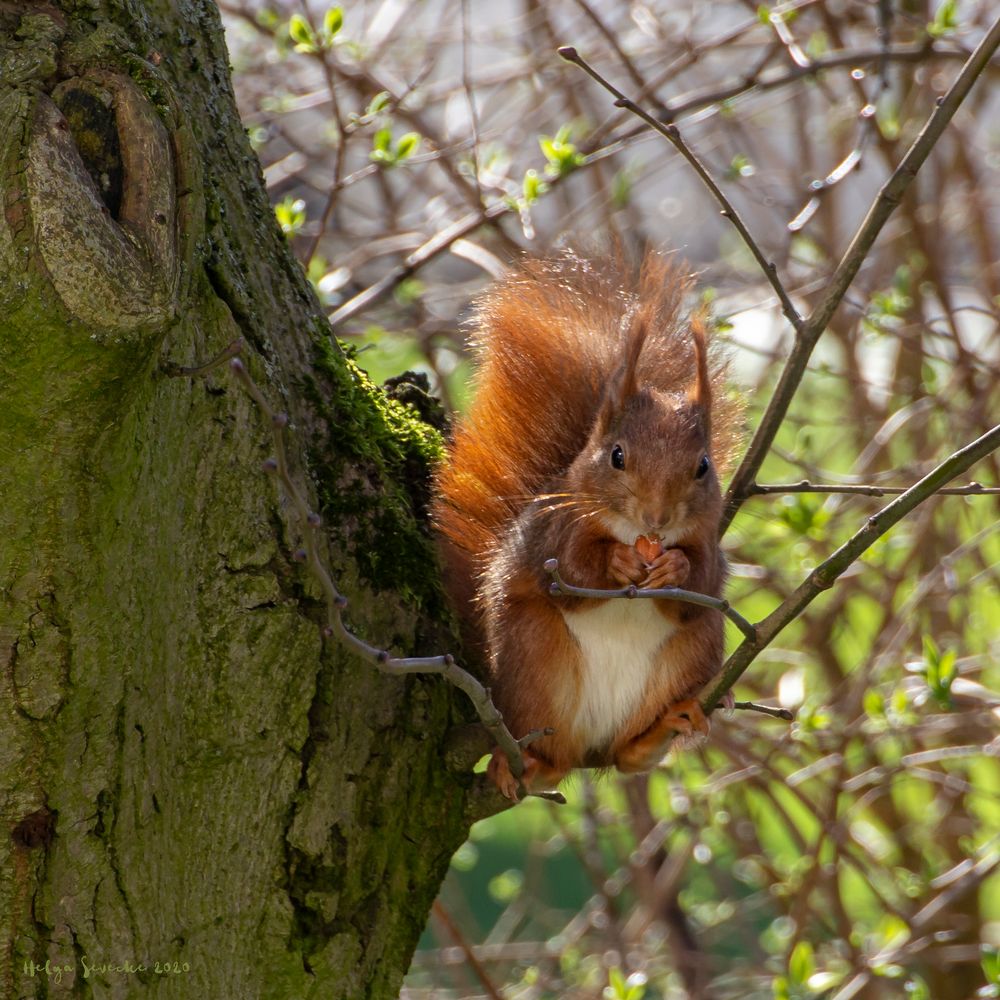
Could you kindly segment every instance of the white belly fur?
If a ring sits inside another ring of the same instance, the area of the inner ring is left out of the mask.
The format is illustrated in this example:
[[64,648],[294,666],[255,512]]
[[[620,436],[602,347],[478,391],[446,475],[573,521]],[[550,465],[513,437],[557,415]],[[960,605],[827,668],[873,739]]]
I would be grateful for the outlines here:
[[634,714],[645,693],[658,651],[675,630],[675,626],[666,620],[649,599],[615,599],[586,609],[562,612],[568,628],[579,644],[583,661],[583,679],[574,727],[591,749],[606,746]]

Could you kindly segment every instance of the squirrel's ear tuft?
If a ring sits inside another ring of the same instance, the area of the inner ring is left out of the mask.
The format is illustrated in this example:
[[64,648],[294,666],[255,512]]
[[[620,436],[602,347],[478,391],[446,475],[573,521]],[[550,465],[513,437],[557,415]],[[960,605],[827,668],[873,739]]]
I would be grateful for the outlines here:
[[691,317],[690,324],[694,354],[695,368],[694,380],[687,390],[687,399],[700,410],[705,427],[706,435],[710,434],[709,421],[712,403],[712,387],[708,364],[707,349],[707,329],[702,314],[696,313]]
[[634,314],[624,337],[622,362],[608,383],[598,421],[608,427],[620,413],[628,399],[637,393],[639,388],[636,374],[639,358],[649,330],[649,320],[644,310],[640,309]]

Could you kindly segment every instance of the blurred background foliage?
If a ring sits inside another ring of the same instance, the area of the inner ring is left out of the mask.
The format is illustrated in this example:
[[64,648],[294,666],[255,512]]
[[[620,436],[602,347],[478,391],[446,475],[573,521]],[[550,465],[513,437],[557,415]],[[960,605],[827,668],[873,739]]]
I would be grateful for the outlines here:
[[[684,255],[733,359],[734,391],[746,397],[748,428],[757,424],[792,334],[746,248],[681,157],[554,51],[570,43],[621,89],[680,130],[738,208],[802,312],[816,302],[878,189],[916,135],[997,10],[992,0],[796,0],[778,5],[681,0],[370,0],[343,5],[223,0],[238,97],[282,226],[342,337],[377,381],[411,368],[425,372],[449,409],[460,409],[469,394],[463,318],[473,295],[523,251],[609,238]],[[793,723],[746,711],[717,716],[709,745],[677,754],[654,774],[627,779],[582,773],[567,783],[568,807],[533,801],[477,825],[455,858],[403,991],[406,998],[797,998],[953,1000],[1000,995],[1000,617],[998,496],[935,496],[881,540],[753,663],[736,695],[794,711]],[[995,56],[879,239],[820,344],[759,478],[764,484],[825,483],[826,492],[774,492],[747,499],[726,538],[733,605],[752,621],[764,616],[889,498],[836,492],[845,486],[904,487],[995,423],[1000,409],[999,64]],[[973,470],[984,487],[1000,483],[995,455]]]

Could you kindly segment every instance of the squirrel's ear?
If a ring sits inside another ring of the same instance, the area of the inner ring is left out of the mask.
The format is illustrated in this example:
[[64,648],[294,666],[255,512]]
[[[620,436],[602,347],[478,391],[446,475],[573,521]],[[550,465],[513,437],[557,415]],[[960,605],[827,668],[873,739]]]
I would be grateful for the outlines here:
[[623,361],[608,383],[598,421],[605,427],[609,426],[623,408],[626,401],[638,391],[636,372],[640,354],[648,333],[648,320],[644,312],[640,311],[634,315],[624,339]]
[[709,422],[712,403],[712,387],[707,355],[707,331],[703,315],[697,313],[691,317],[690,323],[696,372],[694,380],[687,390],[687,399],[700,410],[705,427],[706,435],[710,434]]

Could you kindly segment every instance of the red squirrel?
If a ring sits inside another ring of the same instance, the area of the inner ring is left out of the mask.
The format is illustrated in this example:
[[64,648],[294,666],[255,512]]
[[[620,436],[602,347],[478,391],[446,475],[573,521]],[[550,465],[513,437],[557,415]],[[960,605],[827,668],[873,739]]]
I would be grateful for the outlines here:
[[[529,259],[484,294],[474,316],[479,362],[474,403],[455,431],[449,452],[437,475],[434,513],[448,590],[470,638],[485,653],[492,696],[514,738],[549,727],[555,732],[532,743],[525,753],[524,788],[553,788],[571,768],[613,766],[625,773],[647,770],[661,760],[674,733],[707,732],[707,721],[693,695],[721,668],[724,620],[718,611],[668,599],[597,599],[551,595],[544,562],[554,556],[565,582],[594,589],[676,586],[717,597],[725,580],[725,564],[717,541],[722,504],[717,467],[731,452],[737,408],[723,392],[724,365],[708,356],[704,323],[681,315],[681,300],[691,284],[676,265],[652,253],[633,271],[618,259],[586,258],[568,251],[552,259]],[[519,785],[502,750],[496,750],[487,772],[506,797],[516,799]]]

